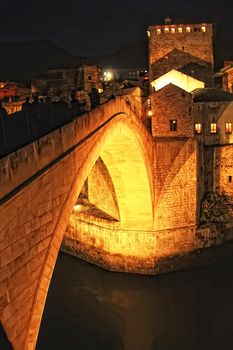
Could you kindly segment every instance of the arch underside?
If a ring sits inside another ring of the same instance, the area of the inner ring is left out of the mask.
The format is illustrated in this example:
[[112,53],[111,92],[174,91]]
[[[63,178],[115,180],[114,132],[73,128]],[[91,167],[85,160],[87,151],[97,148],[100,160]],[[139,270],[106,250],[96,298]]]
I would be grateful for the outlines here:
[[109,172],[114,185],[119,208],[121,227],[127,229],[131,229],[146,230],[153,229],[152,189],[152,185],[149,181],[148,176],[149,169],[142,148],[137,139],[130,128],[121,125],[121,127],[118,133],[114,133],[108,139],[100,152],[100,156],[107,168]]
[[[84,184],[91,172],[97,160],[101,158],[107,169],[114,187],[114,191],[117,202],[116,206],[119,216],[117,219],[117,227],[112,227],[111,232],[115,230],[118,234],[122,233],[123,240],[121,245],[115,245],[114,241],[110,244],[109,253],[119,254],[119,249],[124,248],[121,253],[128,256],[131,249],[130,247],[133,240],[132,255],[133,256],[141,251],[144,258],[148,254],[143,247],[147,231],[153,230],[153,189],[150,163],[147,157],[144,146],[146,142],[141,135],[139,130],[128,123],[124,116],[120,116],[107,125],[98,135],[95,135],[88,145],[83,145],[72,154],[70,156],[70,163],[67,159],[63,162],[70,166],[70,171],[62,169],[62,164],[56,166],[55,171],[63,172],[65,178],[67,173],[71,177],[70,186],[66,195],[63,207],[58,216],[41,272],[33,303],[24,349],[34,349],[45,302],[50,281],[63,236],[71,217],[76,202]],[[138,239],[138,232],[143,230],[142,239]],[[152,250],[155,243],[151,241]],[[55,172],[53,177],[56,178]]]

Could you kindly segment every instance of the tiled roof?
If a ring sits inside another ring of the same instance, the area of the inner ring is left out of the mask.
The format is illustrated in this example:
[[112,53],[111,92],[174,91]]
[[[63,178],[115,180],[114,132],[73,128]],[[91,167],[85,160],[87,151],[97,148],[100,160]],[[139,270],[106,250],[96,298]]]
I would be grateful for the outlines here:
[[206,88],[202,89],[198,89],[192,92],[194,102],[216,102],[233,101],[233,94],[230,93],[220,89],[212,88]]

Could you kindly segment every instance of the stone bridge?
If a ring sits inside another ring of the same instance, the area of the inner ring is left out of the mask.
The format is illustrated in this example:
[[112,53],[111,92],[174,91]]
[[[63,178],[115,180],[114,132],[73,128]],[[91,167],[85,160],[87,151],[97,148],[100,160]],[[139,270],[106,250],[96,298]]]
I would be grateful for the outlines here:
[[154,140],[140,119],[140,107],[134,108],[129,97],[118,97],[57,129],[5,157],[0,159],[0,319],[9,340],[15,350],[28,350],[35,349],[38,333],[46,298],[55,263],[64,235],[63,248],[85,259],[112,270],[148,273],[154,273],[169,269],[168,266],[163,268],[162,262],[178,254],[183,254],[200,247],[196,232],[196,225],[198,220],[197,151],[195,139],[182,137],[174,140]]

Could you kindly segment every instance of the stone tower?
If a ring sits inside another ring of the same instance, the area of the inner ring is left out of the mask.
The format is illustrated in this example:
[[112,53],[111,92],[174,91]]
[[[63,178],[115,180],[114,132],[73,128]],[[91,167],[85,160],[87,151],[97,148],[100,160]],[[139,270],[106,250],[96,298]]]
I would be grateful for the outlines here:
[[205,23],[193,24],[173,24],[170,18],[166,18],[165,24],[159,25],[153,25],[148,28],[149,50],[149,70],[150,82],[162,75],[173,69],[179,70],[184,73],[205,82],[206,86],[213,86],[214,52],[213,48],[214,40],[214,25]]

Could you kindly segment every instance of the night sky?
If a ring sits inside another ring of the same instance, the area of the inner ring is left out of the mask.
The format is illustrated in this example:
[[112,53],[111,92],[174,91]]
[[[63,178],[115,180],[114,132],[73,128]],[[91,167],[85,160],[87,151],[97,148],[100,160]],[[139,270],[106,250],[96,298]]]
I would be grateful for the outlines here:
[[17,1],[1,0],[0,22],[1,21],[0,41],[3,42],[40,39],[48,39],[53,41],[59,46],[77,55],[99,55],[106,54],[125,46],[141,41],[145,36],[147,26],[162,21],[165,17],[169,16],[181,21],[213,21],[217,24],[225,38],[233,40],[233,22],[232,18],[233,8],[233,0],[227,0],[217,1],[209,0],[150,0],[144,1],[140,0],[121,0],[117,1],[97,0],[27,0]]

